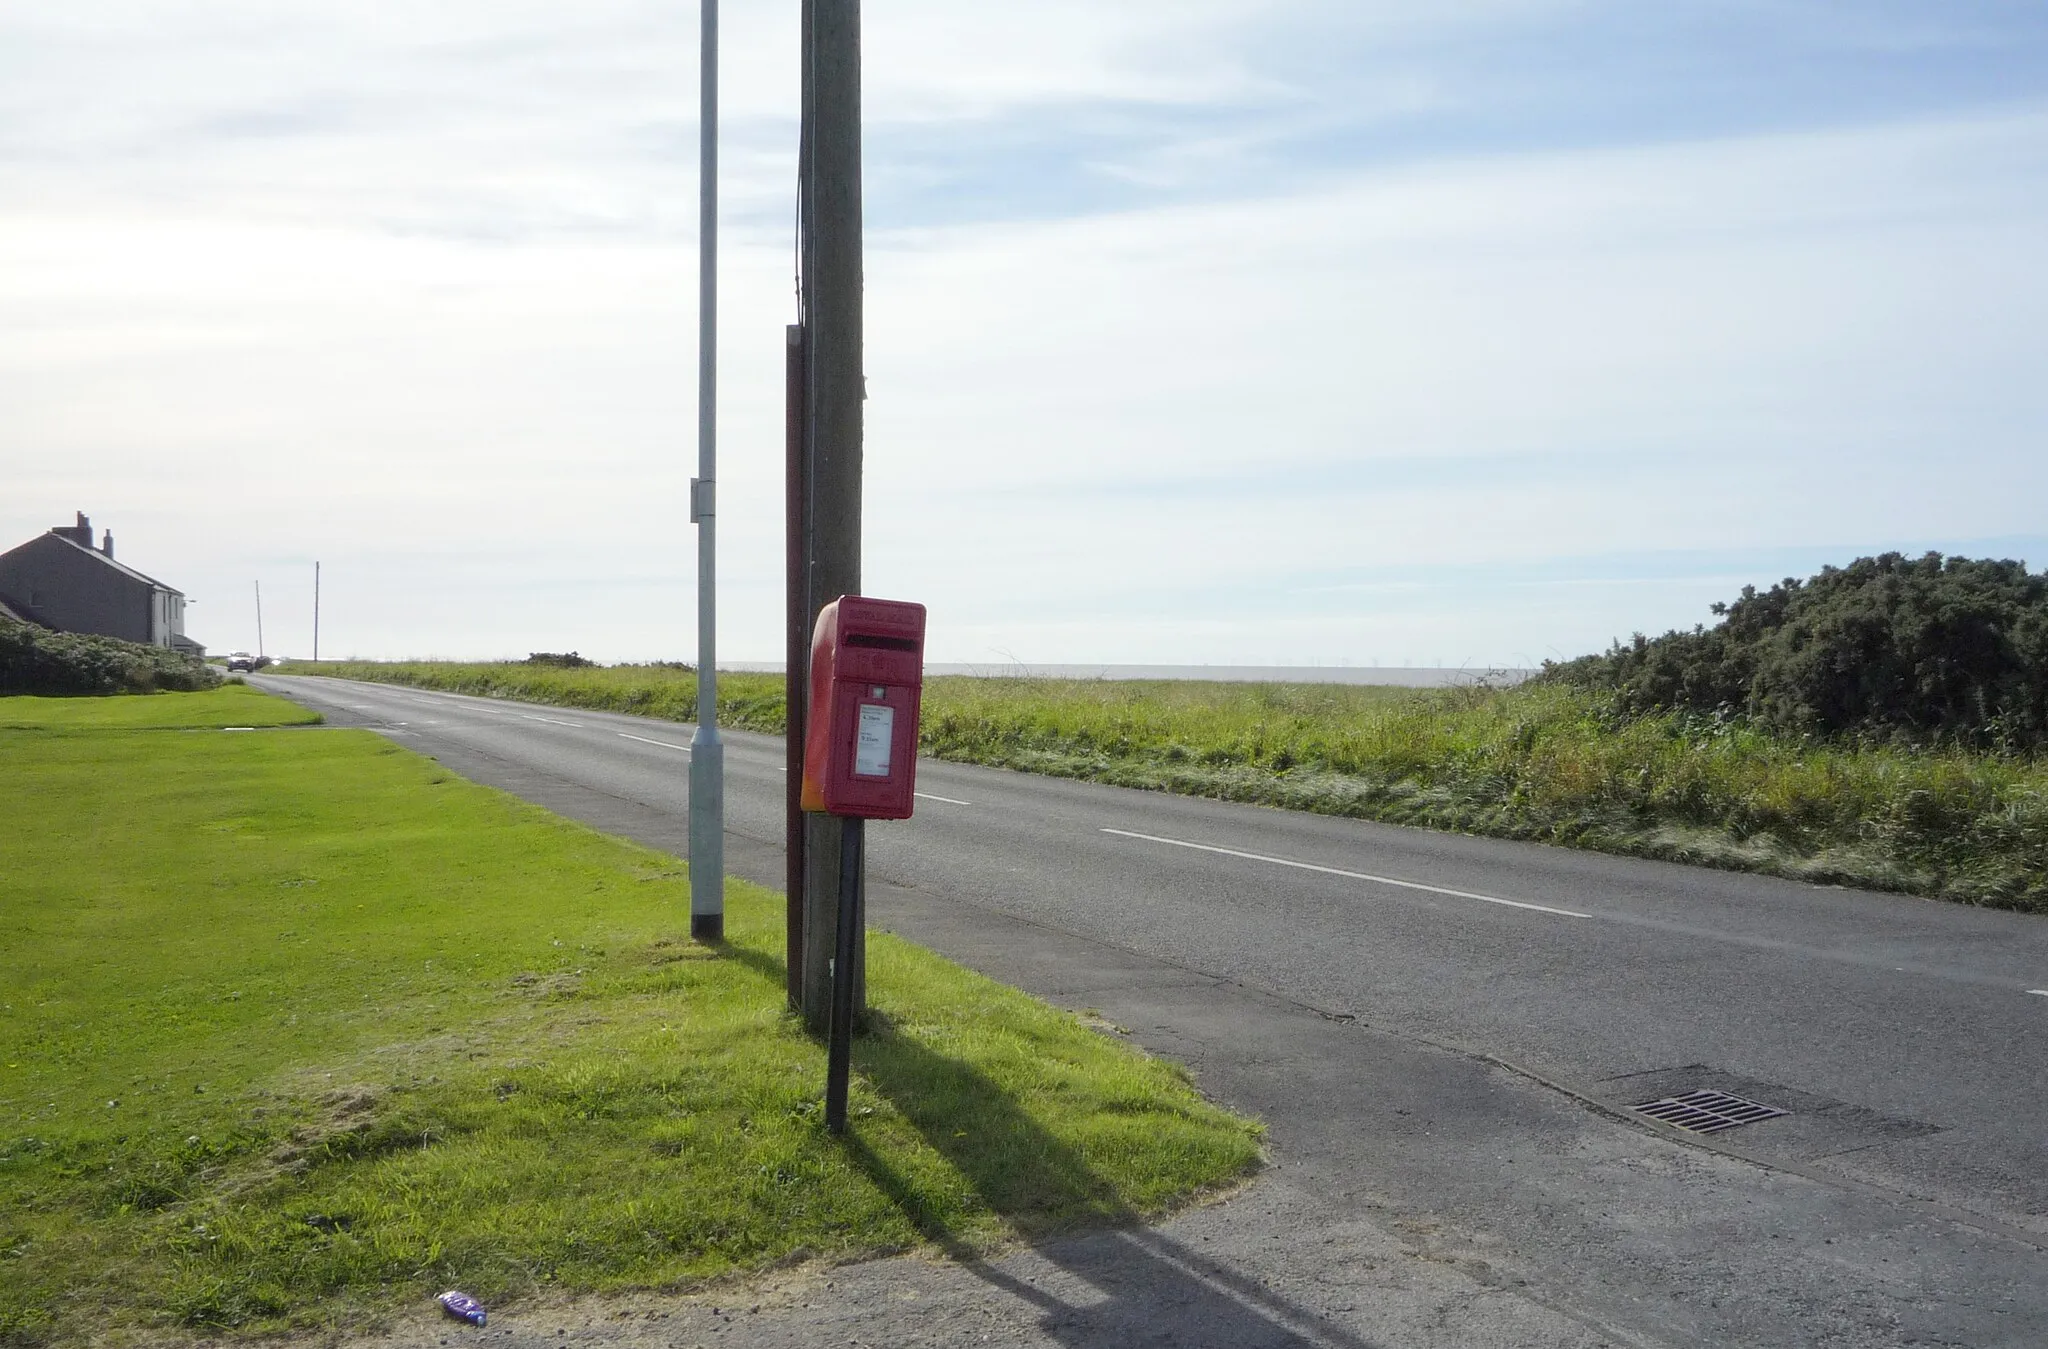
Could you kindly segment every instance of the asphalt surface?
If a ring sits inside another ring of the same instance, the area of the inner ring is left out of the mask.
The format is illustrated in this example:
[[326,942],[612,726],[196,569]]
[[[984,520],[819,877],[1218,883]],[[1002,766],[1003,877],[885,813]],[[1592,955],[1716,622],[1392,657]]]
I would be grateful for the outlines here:
[[[735,1322],[690,1299],[580,1328],[622,1342],[867,1343],[1166,1344],[2048,1344],[2048,1130],[2041,1108],[2048,1044],[2048,921],[1957,906],[924,762],[917,819],[869,830],[872,920],[1057,1002],[1099,1010],[1147,1048],[1190,1064],[1209,1093],[1268,1121],[1274,1167],[1249,1195],[1154,1231],[1069,1242],[974,1271],[887,1263],[839,1274],[831,1298],[805,1283]],[[261,678],[343,724],[370,725],[464,773],[603,828],[679,852],[686,848],[688,726],[338,681]],[[780,887],[781,741],[732,733],[727,748],[728,870]],[[1639,1119],[1630,1106],[1696,1088],[1732,1093],[1788,1113],[1702,1139]],[[1045,1305],[1021,1271],[1046,1262],[1046,1287],[1077,1280],[1093,1293]]]

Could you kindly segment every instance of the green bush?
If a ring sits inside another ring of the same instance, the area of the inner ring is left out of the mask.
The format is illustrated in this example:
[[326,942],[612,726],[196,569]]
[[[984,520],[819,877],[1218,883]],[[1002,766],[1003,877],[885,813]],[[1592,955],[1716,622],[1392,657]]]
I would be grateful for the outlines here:
[[169,691],[200,691],[219,684],[220,674],[198,659],[168,649],[99,636],[63,633],[0,618],[0,695],[99,695]]
[[1678,711],[1745,717],[1778,732],[1869,738],[1924,745],[1951,744],[2008,752],[2048,749],[2048,579],[2013,561],[1974,560],[1931,553],[1914,560],[1892,553],[1825,570],[1806,582],[1788,578],[1764,593],[1746,586],[1739,600],[1713,608],[1721,623],[1615,645],[1609,652],[1561,664],[1547,663],[1542,680],[1611,690],[1625,715]]

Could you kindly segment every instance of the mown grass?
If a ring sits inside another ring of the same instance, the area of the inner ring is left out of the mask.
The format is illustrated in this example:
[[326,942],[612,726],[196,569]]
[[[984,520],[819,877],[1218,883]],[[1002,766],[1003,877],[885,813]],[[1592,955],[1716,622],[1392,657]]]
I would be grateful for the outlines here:
[[22,696],[0,697],[0,730],[40,730],[199,729],[233,727],[261,728],[319,724],[322,716],[234,681],[203,692],[169,692],[122,696]]
[[784,1010],[779,896],[729,883],[726,947],[688,943],[686,871],[674,859],[593,832],[471,783],[368,732],[292,731],[202,735],[73,730],[0,733],[0,1344],[334,1325],[460,1285],[495,1305],[538,1292],[679,1286],[806,1256],[841,1260],[933,1242],[966,1251],[1084,1223],[1129,1221],[1236,1179],[1256,1164],[1257,1129],[1204,1103],[1181,1071],[1091,1030],[1079,1020],[882,934],[870,939],[871,1033],[858,1042],[850,1145],[821,1130],[822,1050]]
[[[1126,785],[1725,867],[2048,913],[2048,766],[2042,759],[1776,736],[1740,721],[1681,714],[1622,717],[1605,695],[1551,685],[1421,691],[1349,686],[939,678],[927,684],[921,745],[930,756]],[[694,677],[654,666],[569,671],[504,665],[410,663],[321,667],[337,675],[685,719],[694,715]],[[780,675],[721,675],[721,717],[734,726],[779,733],[783,714]]]

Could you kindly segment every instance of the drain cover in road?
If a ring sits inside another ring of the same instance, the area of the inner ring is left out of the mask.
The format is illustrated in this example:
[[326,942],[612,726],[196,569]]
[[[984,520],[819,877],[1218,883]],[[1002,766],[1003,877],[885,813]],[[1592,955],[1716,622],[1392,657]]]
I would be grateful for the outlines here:
[[1698,1090],[1634,1106],[1635,1112],[1695,1133],[1708,1134],[1785,1115],[1789,1112],[1725,1093],[1707,1090]]

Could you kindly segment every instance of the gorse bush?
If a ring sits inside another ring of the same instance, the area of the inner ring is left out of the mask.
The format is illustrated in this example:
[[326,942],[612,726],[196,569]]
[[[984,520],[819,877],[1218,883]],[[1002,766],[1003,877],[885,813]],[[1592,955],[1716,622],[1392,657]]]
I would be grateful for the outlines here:
[[220,682],[220,675],[202,661],[168,649],[106,637],[56,632],[0,617],[0,695],[98,695],[171,691],[191,692],[211,688]]
[[1895,553],[1826,569],[1808,581],[1788,579],[1762,593],[1746,586],[1738,600],[1715,608],[1720,624],[1617,644],[1607,653],[1547,667],[1541,679],[1611,691],[1628,714],[1683,710],[1744,716],[1779,732],[1873,738],[2023,752],[2048,748],[2048,577],[2030,573],[2023,563],[1928,555],[1914,560]]

